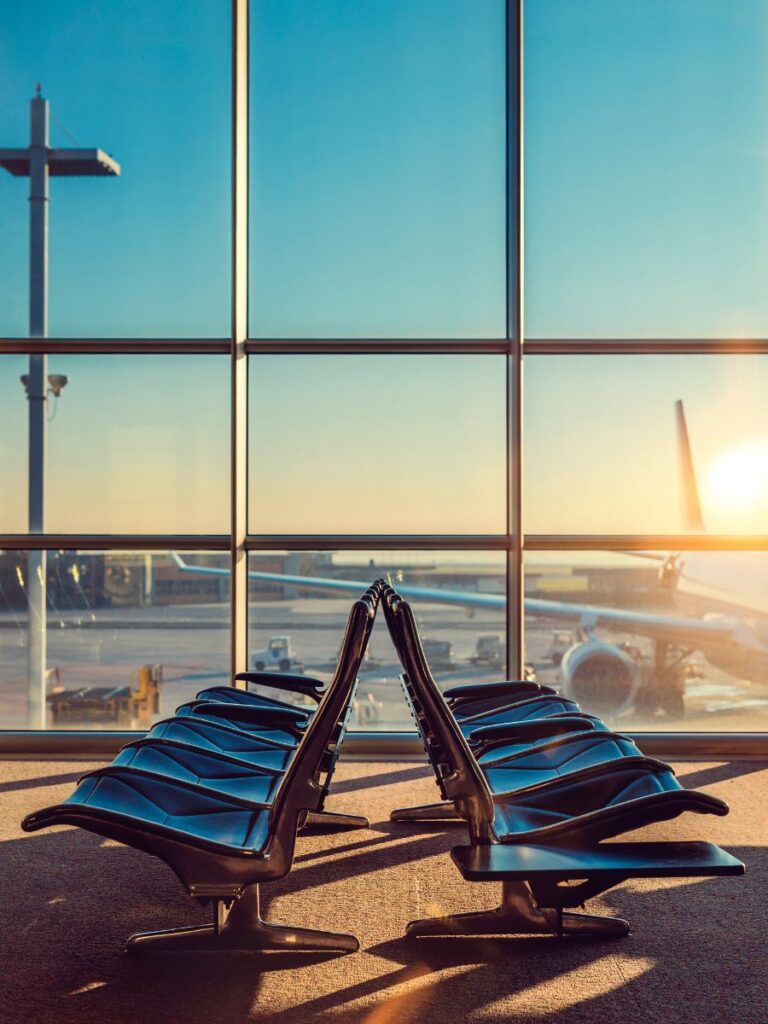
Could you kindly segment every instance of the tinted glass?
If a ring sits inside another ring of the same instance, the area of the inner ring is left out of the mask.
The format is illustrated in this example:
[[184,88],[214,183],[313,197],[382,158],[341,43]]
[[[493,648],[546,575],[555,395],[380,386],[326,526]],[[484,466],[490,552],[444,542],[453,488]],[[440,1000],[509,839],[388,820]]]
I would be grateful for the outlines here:
[[599,714],[615,729],[734,732],[764,731],[768,725],[768,554],[747,552],[643,552],[635,555],[597,552],[529,553],[525,569],[526,610],[525,625],[526,660],[531,663],[540,682],[552,684],[579,703],[583,711]]
[[[691,533],[702,529],[715,533],[765,533],[768,520],[768,414],[765,397],[768,386],[768,358],[747,356],[541,357],[527,359],[525,382],[525,490],[526,530],[532,533]],[[681,400],[694,476],[684,470],[685,445],[677,402]],[[697,492],[702,522],[691,511],[691,497]]]
[[28,613],[29,573],[37,556],[8,551],[0,554],[0,728],[39,727],[40,721],[28,723],[28,694],[44,687],[46,727],[80,729],[140,729],[167,715],[206,686],[229,683],[229,603],[228,556],[212,554],[184,554],[185,563],[221,569],[221,575],[187,573],[176,564],[170,552],[48,552],[45,574],[47,612],[45,678],[29,677],[27,649],[30,617]]
[[356,0],[251,0],[251,215],[250,334],[255,337],[499,337],[505,332],[505,4],[500,0]]
[[768,135],[768,12],[759,0],[545,0],[529,0],[525,5],[525,233],[526,331],[529,337],[659,338],[768,336],[768,299],[764,279],[768,242],[768,178],[764,170]]
[[[33,6],[15,5],[3,20],[2,58],[0,62],[0,148],[29,146],[30,101],[37,81],[50,105],[50,143],[55,148],[102,148],[121,165],[120,177],[50,177],[50,272],[49,335],[64,337],[200,337],[229,335],[231,50],[230,4],[221,0],[122,0],[41,0]],[[0,335],[25,336],[28,332],[29,178],[13,177],[0,168]]]
[[[229,362],[224,356],[104,356],[50,355],[47,361],[48,395],[46,408],[45,473],[45,528],[52,533],[226,533],[229,526]],[[27,481],[28,405],[19,375],[28,373],[28,359],[10,356],[0,358],[0,387],[6,400],[0,406],[0,480],[4,484],[0,499],[1,531],[27,530]]]
[[[350,606],[358,593],[334,589],[335,581],[357,580],[361,594],[373,580],[385,576],[412,603],[429,663],[439,684],[445,687],[466,682],[498,679],[506,673],[504,555],[499,553],[453,552],[367,552],[252,553],[248,564],[251,572],[263,574],[250,584],[249,661],[252,667],[259,665],[276,673],[299,668],[315,678],[331,679]],[[360,679],[350,727],[363,731],[410,731],[414,726],[398,681],[401,668],[380,611],[374,627]],[[280,579],[286,575],[316,578],[317,585],[297,587]],[[433,595],[428,598],[409,593],[409,587],[433,589],[445,594],[445,603]],[[490,607],[475,607],[480,594],[490,601]],[[457,593],[465,597],[464,603],[456,603]]]
[[503,357],[425,356],[380,356],[253,357],[250,362],[249,444],[250,463],[250,531],[261,533],[498,533],[504,531],[506,502],[505,411],[505,365]]

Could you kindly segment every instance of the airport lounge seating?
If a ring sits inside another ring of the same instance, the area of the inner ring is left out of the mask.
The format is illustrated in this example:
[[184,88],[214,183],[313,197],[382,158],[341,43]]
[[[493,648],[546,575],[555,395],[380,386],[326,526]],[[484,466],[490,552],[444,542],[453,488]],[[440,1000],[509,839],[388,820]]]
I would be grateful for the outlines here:
[[[157,759],[148,768],[116,763],[85,776],[69,800],[26,816],[22,827],[29,832],[61,824],[73,824],[157,856],[172,868],[192,897],[213,904],[212,925],[133,935],[128,941],[129,950],[290,949],[320,951],[351,951],[359,948],[355,936],[272,925],[260,918],[259,884],[282,878],[291,870],[297,831],[304,814],[317,809],[323,797],[316,778],[351,697],[377,608],[379,590],[372,588],[352,606],[335,673],[270,801],[242,797],[243,775],[235,786],[230,778],[217,793],[208,777],[202,784],[164,774]],[[262,773],[256,773],[251,794],[267,786]]]
[[[223,719],[215,721],[189,716],[179,716],[156,724],[146,736],[126,744],[115,758],[114,765],[129,765],[132,769],[192,782],[215,793],[238,795],[246,799],[271,802],[278,789],[282,777],[298,749],[297,745],[279,744],[250,728]],[[326,750],[318,765],[316,781],[320,794],[317,808],[302,815],[301,829],[355,828],[368,827],[368,819],[363,816],[328,811],[324,806],[352,707],[350,698],[335,729],[331,732]],[[205,696],[216,696],[207,690]],[[224,701],[225,708],[231,707]]]
[[314,702],[314,706],[302,706],[294,701],[285,700],[263,693],[220,685],[203,689],[197,695],[193,704],[204,702],[223,702],[274,711],[287,711],[291,717],[298,721],[306,722],[315,710],[325,691],[326,685],[323,681],[312,677],[293,674],[262,671],[264,672],[240,672],[235,677],[235,681],[267,687]]
[[742,874],[745,866],[715,845],[700,842],[612,843],[602,842],[644,826],[673,818],[686,811],[724,815],[729,808],[722,801],[701,792],[683,790],[667,765],[617,750],[618,758],[514,792],[492,792],[487,765],[483,771],[465,736],[430,673],[410,606],[389,589],[382,598],[395,645],[401,654],[407,680],[406,694],[411,690],[418,720],[443,798],[450,801],[469,829],[469,844],[453,848],[452,859],[467,880],[503,882],[502,905],[491,911],[414,921],[407,927],[410,936],[541,933],[616,936],[628,934],[629,924],[621,919],[573,913],[567,910],[631,877],[692,877]]
[[[200,777],[213,778],[208,772],[212,769],[219,779],[229,775],[236,779],[238,768],[278,780],[290,764],[298,748],[296,741],[286,744],[271,738],[270,730],[259,732],[257,726],[231,722],[224,717],[177,715],[154,724],[147,735],[124,745],[114,763],[148,764],[149,751],[159,750],[170,755],[164,762],[164,772],[183,779],[197,772]],[[368,819],[361,815],[342,814],[326,810],[323,805],[328,792],[351,709],[351,701],[345,709],[344,715],[331,735],[318,769],[318,785],[321,791],[321,799],[317,809],[307,813],[301,828],[307,829],[348,828],[368,827]],[[191,756],[197,753],[207,755],[196,764]],[[264,778],[262,785],[270,791],[274,791]],[[220,768],[212,762],[217,758],[223,763]]]
[[[200,691],[195,699],[178,708],[174,717],[155,724],[147,736],[125,745],[114,764],[130,764],[135,770],[151,770],[219,792],[236,792],[254,799],[270,800],[279,785],[280,777],[290,763],[315,709],[303,709],[265,695],[217,685]],[[306,813],[301,826],[303,830],[368,827],[367,817],[329,811],[323,807],[352,707],[351,699],[329,740],[329,744],[318,770],[317,783],[322,795],[317,809]],[[239,681],[251,682],[309,696],[319,702],[326,691],[326,683],[308,676],[283,673],[244,672],[234,677]]]
[[[452,714],[457,717],[455,696],[458,689],[460,698],[476,707],[479,699],[492,705],[480,721],[488,723],[477,731],[469,730],[469,742],[494,794],[516,793],[617,758],[638,758],[646,764],[635,744],[625,736],[611,732],[599,719],[579,713],[572,708],[564,712],[561,704],[549,702],[548,695],[557,695],[549,686],[545,699],[538,703],[538,716],[533,720],[512,714],[518,707],[527,713],[531,703],[531,682],[507,682],[471,684],[456,688],[443,696]],[[437,741],[421,711],[418,699],[405,671],[401,677],[402,688],[425,747],[435,765],[439,762]],[[390,816],[392,821],[414,821],[457,817],[453,802],[443,794],[443,799],[437,803],[394,810]],[[408,653],[399,634],[401,624],[391,613],[392,602],[399,599],[395,591],[381,580],[382,603],[393,643],[403,664],[407,664]],[[436,781],[442,793],[441,772],[436,769]],[[517,705],[508,703],[513,695],[519,698]],[[493,716],[496,709],[501,712],[498,719]]]

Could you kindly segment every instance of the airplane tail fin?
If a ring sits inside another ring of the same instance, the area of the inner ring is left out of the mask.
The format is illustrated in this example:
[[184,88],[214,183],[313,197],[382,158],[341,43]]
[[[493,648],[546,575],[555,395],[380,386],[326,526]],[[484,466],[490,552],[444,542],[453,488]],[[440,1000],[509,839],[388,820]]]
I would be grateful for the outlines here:
[[682,488],[682,515],[684,529],[691,532],[704,532],[705,530],[687,427],[682,399],[675,402],[677,436],[677,440]]

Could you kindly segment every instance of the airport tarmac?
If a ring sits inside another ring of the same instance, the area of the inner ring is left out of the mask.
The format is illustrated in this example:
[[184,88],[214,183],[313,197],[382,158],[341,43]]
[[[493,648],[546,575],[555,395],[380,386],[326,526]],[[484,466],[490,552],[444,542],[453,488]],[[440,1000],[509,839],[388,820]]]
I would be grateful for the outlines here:
[[[142,665],[163,665],[163,679],[159,717],[165,717],[204,687],[228,683],[228,605],[223,604],[114,608],[91,611],[48,612],[47,664],[58,671],[59,686],[69,689],[85,686],[126,686]],[[614,727],[624,730],[756,731],[768,728],[768,683],[758,684],[726,675],[695,653],[692,658],[702,675],[687,681],[684,719],[630,712],[608,718]],[[306,674],[330,679],[349,608],[348,598],[301,598],[251,604],[250,652],[264,649],[272,636],[290,636],[294,655],[303,662]],[[504,635],[504,617],[500,610],[479,610],[471,614],[459,607],[414,603],[424,639],[452,643],[452,666],[433,665],[438,682],[445,687],[473,681],[498,680],[503,674],[496,668],[471,663],[480,635]],[[382,617],[377,620],[362,673],[351,728],[378,731],[399,731],[413,727],[398,682],[399,666]],[[24,728],[26,724],[26,633],[23,616],[6,611],[0,617],[0,709],[2,728]],[[539,680],[562,689],[564,679],[551,657],[554,630],[563,628],[563,623],[530,616],[526,622],[526,660],[532,664]],[[628,641],[650,654],[650,643],[629,634],[605,634],[612,642]],[[95,728],[115,728],[106,723]]]

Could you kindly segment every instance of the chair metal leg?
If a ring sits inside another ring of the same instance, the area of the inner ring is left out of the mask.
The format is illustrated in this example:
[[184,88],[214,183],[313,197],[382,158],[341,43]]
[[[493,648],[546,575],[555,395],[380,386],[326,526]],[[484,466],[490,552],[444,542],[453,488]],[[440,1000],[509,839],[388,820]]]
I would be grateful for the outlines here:
[[583,936],[621,937],[629,934],[629,924],[623,919],[565,912],[560,909],[538,907],[527,884],[523,882],[505,882],[503,886],[502,904],[496,909],[420,920],[409,923],[405,932],[409,937],[506,935],[547,933],[562,937],[566,935]]
[[324,810],[307,812],[302,831],[316,830],[321,831],[332,829],[342,830],[347,829],[368,828],[370,824],[369,820],[363,816],[336,812]]
[[393,810],[390,815],[390,821],[408,821],[431,820],[458,819],[459,817],[456,813],[453,801],[444,801],[436,803]]
[[133,953],[148,951],[207,951],[218,950],[241,951],[266,951],[271,950],[313,952],[353,952],[359,950],[359,942],[354,935],[270,924],[261,919],[258,885],[251,885],[237,900],[228,904],[221,899],[214,902],[214,922],[210,925],[134,934],[127,941],[127,951]]

